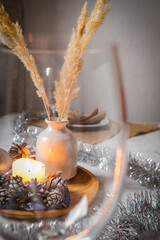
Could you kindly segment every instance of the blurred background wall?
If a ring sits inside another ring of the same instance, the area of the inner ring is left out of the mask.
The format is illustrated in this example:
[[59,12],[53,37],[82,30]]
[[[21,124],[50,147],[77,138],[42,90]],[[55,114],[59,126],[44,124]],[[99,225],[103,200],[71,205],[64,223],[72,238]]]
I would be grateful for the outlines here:
[[[98,30],[89,47],[92,48],[105,48],[108,43],[117,43],[119,48],[124,85],[127,103],[128,117],[128,121],[136,121],[145,122],[147,121],[160,122],[160,59],[160,0],[111,0],[112,9],[104,23]],[[72,30],[76,25],[77,18],[85,1],[83,0],[31,0],[3,0],[2,2],[11,16],[13,20],[18,19],[23,28],[28,47],[34,54],[37,50],[45,51],[43,50],[57,49],[65,50],[69,41]],[[42,102],[35,94],[35,90],[32,81],[17,58],[1,50],[0,55],[0,114],[3,115],[12,112],[20,112],[27,109],[29,111],[38,111],[43,108]],[[88,0],[88,11],[90,12],[94,5],[95,0]],[[42,60],[46,65],[47,58]],[[35,53],[38,62],[39,55]],[[15,78],[13,83],[10,78]]]

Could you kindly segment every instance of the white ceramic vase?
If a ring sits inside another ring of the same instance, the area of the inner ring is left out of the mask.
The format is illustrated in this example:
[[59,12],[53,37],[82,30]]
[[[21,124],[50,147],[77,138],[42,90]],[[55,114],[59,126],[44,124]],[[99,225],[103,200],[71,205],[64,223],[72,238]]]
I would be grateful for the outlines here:
[[45,165],[46,171],[46,175],[48,176],[50,172],[56,173],[58,171],[62,171],[62,178],[66,180],[71,178],[75,176],[77,172],[77,142],[76,138],[69,129],[65,128],[68,122],[66,120],[65,122],[61,121],[61,122],[57,121],[57,118],[53,118],[50,120],[45,120],[48,125],[48,127],[39,134],[37,138],[36,149],[36,159],[39,161],[43,162]]

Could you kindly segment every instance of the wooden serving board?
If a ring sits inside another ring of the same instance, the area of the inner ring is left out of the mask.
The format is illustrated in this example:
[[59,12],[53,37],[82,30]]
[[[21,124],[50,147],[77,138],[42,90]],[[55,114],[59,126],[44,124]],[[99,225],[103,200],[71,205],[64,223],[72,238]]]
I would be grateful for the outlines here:
[[77,171],[77,175],[73,178],[68,181],[67,184],[68,187],[70,192],[71,202],[70,206],[68,208],[57,210],[58,209],[49,210],[29,211],[22,211],[18,210],[6,209],[0,210],[0,214],[4,216],[5,217],[14,219],[19,220],[29,220],[33,219],[50,218],[55,218],[66,214],[73,208],[78,204],[82,197],[86,194],[88,199],[88,204],[90,204],[94,199],[96,195],[99,188],[99,184],[98,180],[92,173],[85,169],[79,166],[78,165]]

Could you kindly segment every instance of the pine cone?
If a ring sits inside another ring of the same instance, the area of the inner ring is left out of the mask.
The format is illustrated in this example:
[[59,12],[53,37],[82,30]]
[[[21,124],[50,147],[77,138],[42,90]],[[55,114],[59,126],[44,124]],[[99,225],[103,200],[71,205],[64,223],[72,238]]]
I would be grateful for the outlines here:
[[[45,207],[59,209],[68,207],[70,204],[70,196],[68,188],[65,180],[61,180],[63,179],[59,176],[56,177],[51,179],[50,180],[50,184],[48,188],[48,183],[46,183],[46,187],[47,191],[45,191],[44,202],[44,204],[47,206]],[[47,193],[48,190],[48,195]]]
[[48,191],[46,194],[46,191],[44,187],[44,183],[39,183],[38,184],[37,179],[31,179],[31,182],[27,182],[25,183],[27,186],[28,201],[30,201],[34,203],[39,203],[43,202],[43,198],[47,193],[48,195]]
[[62,173],[63,172],[59,171],[55,173],[51,172],[50,173],[48,177],[47,176],[46,185],[46,189],[50,189],[51,187],[51,181],[56,178],[61,177]]
[[8,187],[10,180],[10,175],[8,174],[4,174],[0,172],[0,187]]
[[44,200],[44,202],[47,207],[58,208],[59,208],[59,207],[63,200],[64,196],[64,195],[60,189],[58,187],[57,189],[51,190]]
[[67,185],[65,180],[61,180],[63,179],[60,177],[55,177],[57,178],[53,178],[50,183],[50,189],[60,188],[62,192],[64,189],[65,187],[66,189]]
[[8,190],[2,187],[1,189],[0,187],[0,207],[2,208],[8,206],[8,204],[9,204],[11,199],[8,193]]
[[21,158],[22,156],[22,146],[26,147],[24,146],[28,145],[25,143],[21,145],[14,143],[13,142],[13,147],[12,145],[9,151],[9,153],[12,158],[12,159]]
[[10,181],[9,182],[8,188],[9,196],[10,196],[14,199],[19,199],[20,197],[20,199],[24,198],[25,192],[25,187],[22,181],[22,178],[19,176],[15,176],[17,177],[11,177]]
[[20,145],[15,143],[14,142],[12,147],[11,145],[11,149],[10,147],[9,153],[12,159],[16,159],[24,157],[28,157],[35,154],[35,153],[32,148],[27,147],[27,143],[24,143]]

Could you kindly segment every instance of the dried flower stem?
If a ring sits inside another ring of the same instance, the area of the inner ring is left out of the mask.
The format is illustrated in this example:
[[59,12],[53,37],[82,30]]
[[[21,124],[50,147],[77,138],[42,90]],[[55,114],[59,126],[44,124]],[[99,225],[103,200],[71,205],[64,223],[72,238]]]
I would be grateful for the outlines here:
[[39,74],[35,61],[33,57],[29,52],[26,46],[26,45],[22,32],[22,30],[18,23],[12,23],[10,19],[1,2],[0,3],[0,37],[3,43],[9,47],[12,51],[22,62],[26,68],[29,72],[34,84],[37,89],[37,95],[42,98],[49,120],[50,118],[50,111],[48,99],[46,93],[43,82],[43,80]]
[[108,3],[108,0],[97,0],[97,1],[89,19],[87,16],[87,3],[85,3],[81,11],[81,13],[78,19],[76,32],[73,28],[70,42],[68,46],[67,53],[66,51],[65,61],[60,73],[60,82],[55,81],[55,89],[54,96],[56,100],[56,106],[58,113],[60,121],[67,118],[67,114],[70,108],[71,100],[76,97],[80,89],[76,86],[77,82],[77,77],[78,79],[82,66],[84,53],[87,46],[90,41],[95,33],[99,25],[103,23],[105,17],[109,11],[110,7],[105,5]]

